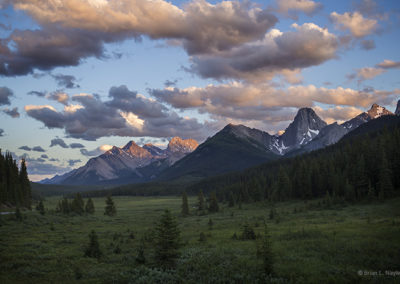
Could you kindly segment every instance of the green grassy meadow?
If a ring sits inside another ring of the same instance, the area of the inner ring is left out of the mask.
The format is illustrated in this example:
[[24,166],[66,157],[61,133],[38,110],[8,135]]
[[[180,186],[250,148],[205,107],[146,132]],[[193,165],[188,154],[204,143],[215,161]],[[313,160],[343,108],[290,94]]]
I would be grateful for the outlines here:
[[[354,205],[338,205],[332,208],[317,206],[320,200],[282,202],[274,205],[276,213],[272,220],[269,216],[272,204],[266,202],[249,204],[229,208],[227,204],[220,204],[220,212],[198,216],[195,207],[197,198],[188,197],[192,216],[180,217],[181,197],[113,197],[117,209],[117,215],[113,217],[104,216],[104,198],[93,198],[96,210],[95,215],[79,216],[67,216],[55,213],[55,208],[60,197],[52,197],[45,200],[46,214],[42,216],[36,211],[23,211],[24,221],[16,221],[14,214],[1,216],[0,237],[0,283],[169,283],[263,283],[267,282],[282,283],[309,283],[400,282],[400,276],[386,276],[384,271],[400,271],[400,197],[382,202],[362,203]],[[164,209],[170,209],[177,218],[181,234],[181,254],[175,271],[162,271],[154,267],[152,245],[153,229]],[[236,233],[239,238],[243,227],[246,223],[253,227],[256,234],[263,234],[265,222],[270,232],[274,257],[274,275],[262,277],[262,261],[257,256],[258,240],[238,240],[231,237]],[[88,233],[94,229],[99,237],[99,243],[104,255],[100,260],[84,257],[84,250],[88,242]],[[145,243],[146,265],[136,264],[137,251],[141,242]],[[202,231],[206,236],[206,242],[199,242],[199,236]],[[358,275],[379,272],[383,275]],[[211,228],[208,224],[211,217],[213,224]]]

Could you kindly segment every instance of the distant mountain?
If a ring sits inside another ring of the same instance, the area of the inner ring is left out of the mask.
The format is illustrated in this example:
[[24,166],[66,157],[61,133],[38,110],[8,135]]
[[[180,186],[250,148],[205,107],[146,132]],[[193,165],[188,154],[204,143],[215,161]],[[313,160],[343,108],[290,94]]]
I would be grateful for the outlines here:
[[371,108],[366,112],[364,112],[360,114],[354,118],[342,124],[347,130],[351,130],[356,128],[362,124],[371,120],[379,117],[385,115],[393,115],[393,113],[389,111],[385,108],[376,104],[373,104]]
[[279,156],[269,149],[268,147],[274,139],[272,136],[265,132],[256,129],[252,129],[242,125],[237,125],[229,124],[214,136],[208,139],[203,143],[197,147],[197,149],[183,158],[161,173],[159,179],[164,180],[170,180],[185,176],[204,177],[242,169],[271,160],[277,159]]
[[[159,161],[165,161],[166,165],[169,166],[184,156],[192,151],[197,147],[198,143],[194,139],[183,140],[175,136],[170,142],[167,149],[163,150],[151,144],[147,144],[142,147],[138,146],[134,141],[131,141],[121,148],[115,146],[110,150],[99,156],[91,159],[83,166],[61,176],[56,176],[51,179],[42,180],[42,183],[49,184],[67,184],[71,185],[94,184],[113,184],[130,183],[147,181],[149,177],[147,174],[151,174],[144,168],[154,162]],[[153,168],[157,168],[155,165]]]

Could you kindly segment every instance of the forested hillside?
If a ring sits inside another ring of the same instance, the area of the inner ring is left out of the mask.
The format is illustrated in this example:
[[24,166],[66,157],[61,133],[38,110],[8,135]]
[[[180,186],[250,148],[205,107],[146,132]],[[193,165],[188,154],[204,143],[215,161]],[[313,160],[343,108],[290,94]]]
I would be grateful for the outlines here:
[[241,173],[235,173],[204,180],[190,187],[188,191],[195,192],[201,190],[206,192],[215,191],[220,200],[232,198],[231,191],[235,200],[244,202],[268,199],[275,201],[279,201],[297,198],[305,199],[325,196],[352,201],[368,198],[385,198],[398,194],[400,187],[400,119],[396,117],[382,117],[366,124],[356,131],[346,136],[337,144],[312,153],[288,159],[281,160],[250,169]]
[[11,153],[7,153],[3,156],[0,149],[0,205],[23,207],[30,208],[31,206],[31,190],[30,183],[28,177],[26,165],[24,159],[22,159],[20,169],[18,167],[16,161],[12,157]]

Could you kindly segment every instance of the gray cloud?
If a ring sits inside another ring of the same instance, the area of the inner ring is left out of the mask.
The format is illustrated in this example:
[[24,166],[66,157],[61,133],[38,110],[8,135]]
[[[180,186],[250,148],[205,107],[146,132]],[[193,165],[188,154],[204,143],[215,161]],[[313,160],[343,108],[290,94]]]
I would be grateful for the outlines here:
[[[9,105],[11,104],[10,99],[13,95],[13,91],[7,87],[0,87],[0,105]],[[1,54],[1,47],[0,49],[0,56]],[[1,55],[0,57],[1,59]]]
[[204,123],[199,123],[197,119],[181,117],[176,113],[166,108],[163,104],[132,91],[128,90],[126,86],[111,87],[109,94],[110,100],[103,102],[97,95],[81,94],[72,96],[72,101],[75,105],[66,106],[63,111],[58,111],[51,106],[47,105],[41,106],[35,106],[31,105],[25,106],[25,110],[28,115],[44,123],[47,128],[60,128],[65,130],[66,134],[70,137],[88,140],[95,140],[101,137],[116,136],[143,137],[141,136],[163,137],[178,136],[199,139],[205,137],[205,133],[209,133],[211,125]]
[[41,152],[47,152],[40,146],[36,146],[32,148],[32,151]]
[[41,158],[46,159],[48,159],[48,156],[46,154],[42,154],[41,157]]
[[82,161],[78,159],[75,160],[71,159],[69,160],[68,161],[69,166],[71,166],[71,167],[75,165],[76,163],[80,163]]
[[76,79],[75,77],[71,75],[55,74],[51,74],[51,75],[56,81],[59,87],[70,88],[79,88],[80,86],[76,83]]
[[243,45],[217,54],[207,55],[200,55],[192,58],[192,67],[188,70],[205,78],[209,78],[224,79],[228,78],[243,79],[250,81],[264,81],[282,72],[293,71],[299,68],[303,68],[320,64],[335,57],[339,44],[338,39],[334,35],[314,24],[307,23],[300,26],[293,24],[295,31],[291,31],[283,33],[277,30],[272,30],[261,40]]
[[27,151],[31,151],[32,149],[28,146],[22,146],[17,149],[19,149]]
[[69,97],[65,92],[58,90],[47,95],[46,98],[53,100],[65,105],[68,105]]
[[298,13],[301,12],[305,13],[306,15],[311,16],[319,11],[324,7],[321,3],[315,2],[311,0],[277,0],[276,6],[278,6],[272,10],[274,10],[283,15],[291,18],[297,20],[298,18]]
[[374,40],[362,40],[360,43],[362,48],[365,50],[371,50],[375,48],[376,47],[375,42]]
[[2,129],[0,129],[0,137],[4,136],[4,130]]
[[18,109],[19,108],[15,107],[12,109],[5,108],[4,110],[1,110],[6,114],[12,117],[12,118],[16,118],[20,117],[20,112],[19,114]]
[[[48,70],[61,66],[77,66],[83,58],[91,57],[104,58],[104,43],[117,42],[130,38],[138,38],[142,36],[147,36],[153,39],[169,39],[174,40],[184,47],[190,55],[219,52],[260,38],[278,21],[275,16],[249,2],[229,1],[215,4],[211,4],[205,1],[193,1],[185,4],[182,9],[166,1],[153,1],[127,0],[106,2],[96,5],[89,1],[77,3],[73,0],[68,0],[56,2],[48,0],[34,0],[30,1],[20,0],[10,2],[15,9],[24,11],[34,18],[41,28],[36,30],[14,30],[11,35],[0,43],[0,74],[7,76],[22,75],[32,73],[35,69]],[[13,48],[8,47],[12,44]]]
[[68,146],[73,149],[80,148],[84,148],[85,146],[83,144],[79,143],[72,143]]
[[44,97],[46,96],[46,92],[42,91],[31,91],[27,93],[29,94],[27,95],[35,95],[39,97]]
[[[41,158],[37,158],[37,159],[29,157],[29,155],[25,154],[19,157],[14,154],[15,155],[13,155],[15,159],[20,159],[24,158],[26,160],[28,173],[31,175],[42,175],[61,174],[69,171],[72,169],[69,167],[64,167],[50,163],[46,163],[46,161],[43,157]],[[51,161],[57,161],[59,160],[53,159],[48,160]]]
[[67,144],[65,143],[63,139],[59,138],[55,138],[51,140],[51,143],[50,147],[57,146],[57,145],[63,148],[69,148]]
[[82,155],[91,157],[94,156],[98,156],[102,154],[104,152],[102,151],[98,148],[95,149],[90,151],[89,151],[86,149],[80,149],[80,151]]

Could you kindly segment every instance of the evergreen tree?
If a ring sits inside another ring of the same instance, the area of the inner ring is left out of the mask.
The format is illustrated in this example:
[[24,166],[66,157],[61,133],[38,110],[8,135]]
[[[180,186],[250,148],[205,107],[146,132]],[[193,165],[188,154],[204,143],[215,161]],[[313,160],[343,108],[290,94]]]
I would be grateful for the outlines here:
[[21,159],[21,166],[19,174],[19,180],[21,189],[22,197],[21,204],[25,207],[30,209],[31,207],[31,198],[32,200],[31,193],[31,188],[28,176],[25,159]]
[[182,195],[182,210],[181,212],[183,216],[187,216],[189,215],[189,211],[188,198],[186,192],[184,191]]
[[380,154],[381,162],[380,160],[379,179],[378,183],[379,193],[379,199],[383,200],[385,197],[390,196],[393,190],[393,185],[391,179],[391,174],[384,149],[381,149]]
[[105,201],[106,205],[104,215],[113,216],[116,214],[116,208],[112,198],[110,194]]
[[278,176],[278,180],[279,196],[279,200],[285,200],[291,197],[291,185],[290,180],[286,172],[283,167],[280,167]]
[[214,213],[219,211],[219,207],[218,202],[216,195],[215,191],[214,193],[213,191],[210,196],[210,201],[209,210],[208,208],[209,212],[210,212]]
[[80,193],[77,193],[74,198],[74,199],[71,204],[71,208],[74,213],[81,215],[84,213],[84,202]]
[[265,226],[264,235],[262,239],[262,242],[260,248],[259,246],[258,255],[262,258],[263,262],[263,266],[264,272],[268,275],[273,274],[274,270],[273,266],[274,262],[274,254],[273,254],[271,242],[270,237],[267,226]]
[[89,242],[88,246],[85,251],[84,256],[89,257],[95,258],[99,258],[102,256],[102,252],[99,245],[98,238],[98,237],[95,231],[93,229],[89,235]]
[[94,214],[95,210],[94,204],[91,198],[89,198],[86,203],[85,208],[85,212],[88,214]]
[[45,214],[45,210],[44,205],[42,200],[41,199],[36,207],[36,210],[39,211],[40,214],[43,215]]
[[17,221],[22,221],[23,219],[22,213],[21,212],[19,208],[20,207],[17,207],[15,212],[15,216]]
[[165,211],[156,227],[155,232],[155,261],[163,268],[174,268],[176,260],[178,258],[179,254],[178,250],[180,246],[179,238],[180,234],[176,221],[169,210],[165,210]]
[[198,196],[198,211],[204,211],[205,209],[205,203],[204,196],[202,190],[200,190]]

